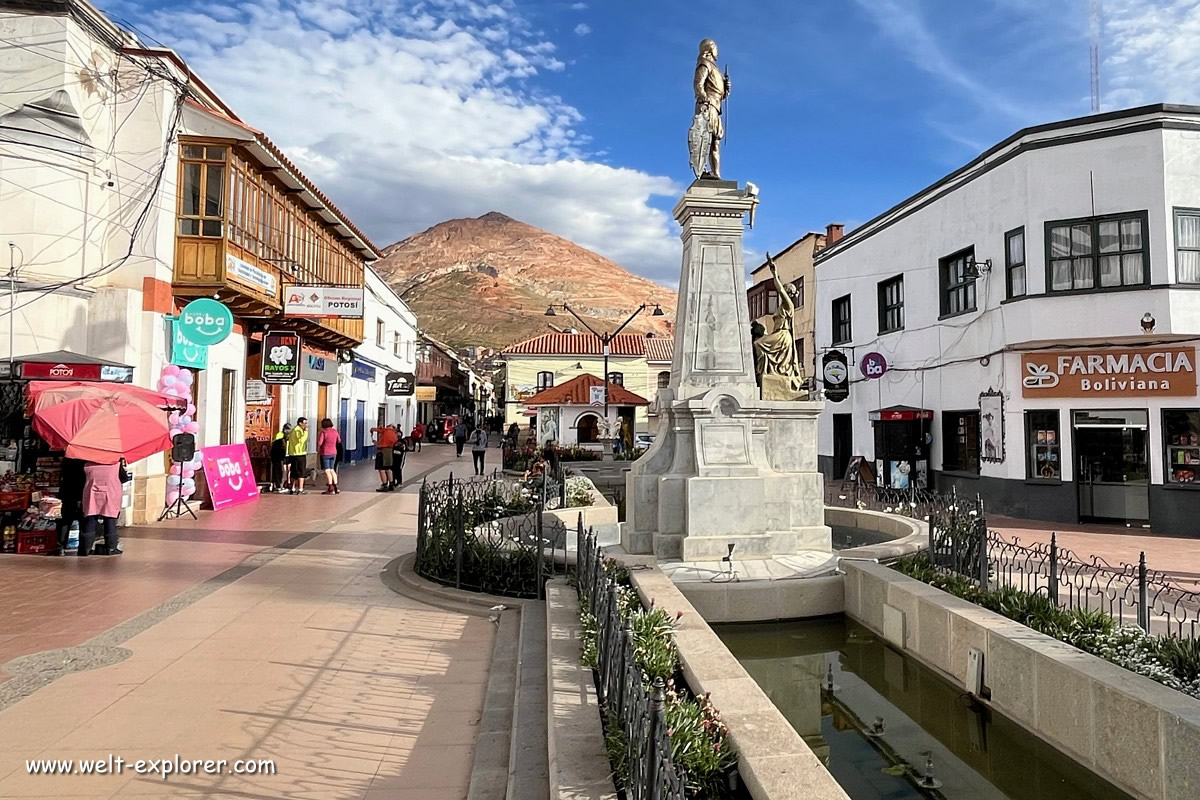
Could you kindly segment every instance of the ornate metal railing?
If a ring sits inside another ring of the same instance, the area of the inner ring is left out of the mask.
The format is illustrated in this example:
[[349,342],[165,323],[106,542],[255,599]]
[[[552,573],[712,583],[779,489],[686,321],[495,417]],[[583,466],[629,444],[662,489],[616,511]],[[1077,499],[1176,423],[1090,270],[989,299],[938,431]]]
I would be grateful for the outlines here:
[[422,577],[460,589],[519,597],[544,598],[544,581],[555,574],[561,564],[565,571],[565,530],[544,520],[542,512],[564,506],[565,480],[561,474],[543,476],[531,481],[504,481],[495,473],[490,477],[423,483],[419,494],[418,533],[415,570]]
[[628,800],[686,800],[686,783],[684,774],[673,766],[672,743],[665,720],[665,685],[661,677],[650,684],[634,657],[632,633],[627,619],[622,617],[616,581],[605,572],[602,553],[593,534],[584,531],[581,519],[577,531],[577,566],[578,588],[597,624],[597,689],[601,705],[610,720],[614,719],[624,733],[626,741],[624,790]]
[[1184,638],[1200,638],[1200,587],[1188,588],[1172,579],[1167,573],[1148,568],[1144,552],[1140,553],[1137,564],[1111,563],[1098,556],[1080,556],[1068,549],[1059,547],[1056,534],[1052,533],[1049,543],[1036,542],[1024,544],[1016,537],[1006,538],[992,530],[987,539],[990,570],[995,584],[1048,595],[1061,607],[1104,611],[1121,625],[1137,625],[1147,632]]
[[927,520],[936,514],[943,513],[952,508],[961,508],[967,512],[974,509],[982,513],[979,500],[966,498],[953,491],[949,493],[940,493],[924,489],[896,489],[857,483],[848,485],[827,482],[825,488],[825,505],[832,506],[895,513],[921,520]]

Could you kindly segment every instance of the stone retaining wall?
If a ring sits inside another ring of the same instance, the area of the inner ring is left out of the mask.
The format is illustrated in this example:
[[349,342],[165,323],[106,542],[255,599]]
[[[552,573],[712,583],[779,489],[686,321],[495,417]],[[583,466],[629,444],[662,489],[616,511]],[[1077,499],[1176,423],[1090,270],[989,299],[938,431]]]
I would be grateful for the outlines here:
[[993,707],[1140,800],[1196,800],[1200,789],[1200,702],[973,604],[877,564],[845,562],[845,613],[919,659],[965,690],[968,653],[974,647],[983,653],[983,680]]
[[738,771],[754,800],[849,800],[846,794],[763,691],[729,651],[687,599],[653,563],[654,559],[620,556],[630,566],[645,565],[649,568],[631,570],[631,579],[644,605],[684,612],[678,624],[675,638],[685,678],[693,691],[699,694],[710,691],[712,700],[729,727],[730,737],[738,753]]

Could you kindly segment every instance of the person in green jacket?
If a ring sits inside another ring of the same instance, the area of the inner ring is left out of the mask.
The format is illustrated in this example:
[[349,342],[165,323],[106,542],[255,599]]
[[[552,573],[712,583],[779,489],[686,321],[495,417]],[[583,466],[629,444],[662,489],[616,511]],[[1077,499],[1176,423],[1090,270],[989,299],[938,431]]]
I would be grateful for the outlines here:
[[291,466],[290,470],[291,484],[289,488],[289,494],[304,494],[304,482],[307,465],[308,422],[306,417],[300,417],[290,432],[287,439],[287,453]]
[[287,438],[291,430],[291,424],[284,424],[282,431],[276,433],[271,444],[270,455],[272,472],[271,479],[273,486],[273,491],[281,493],[288,484],[288,469],[289,465],[287,457]]

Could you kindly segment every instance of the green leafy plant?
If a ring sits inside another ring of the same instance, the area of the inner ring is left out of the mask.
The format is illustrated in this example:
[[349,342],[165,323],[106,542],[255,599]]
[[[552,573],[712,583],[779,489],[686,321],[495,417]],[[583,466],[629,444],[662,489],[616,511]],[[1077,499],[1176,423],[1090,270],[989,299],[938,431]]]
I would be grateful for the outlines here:
[[588,507],[594,505],[591,481],[584,477],[571,477],[566,480],[566,498],[568,507]]

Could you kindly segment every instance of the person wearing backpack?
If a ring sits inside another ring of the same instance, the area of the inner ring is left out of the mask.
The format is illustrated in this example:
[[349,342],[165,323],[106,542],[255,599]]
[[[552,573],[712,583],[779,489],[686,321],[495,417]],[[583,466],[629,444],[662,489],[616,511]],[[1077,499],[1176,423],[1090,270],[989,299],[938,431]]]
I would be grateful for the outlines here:
[[476,475],[482,476],[484,473],[484,467],[488,444],[488,435],[484,428],[480,427],[475,429],[471,435],[472,456]]

